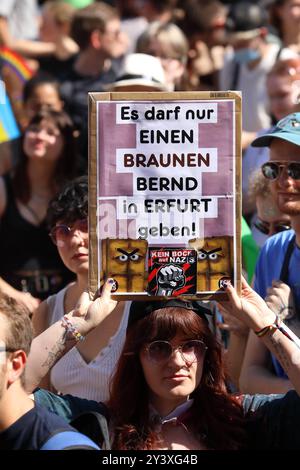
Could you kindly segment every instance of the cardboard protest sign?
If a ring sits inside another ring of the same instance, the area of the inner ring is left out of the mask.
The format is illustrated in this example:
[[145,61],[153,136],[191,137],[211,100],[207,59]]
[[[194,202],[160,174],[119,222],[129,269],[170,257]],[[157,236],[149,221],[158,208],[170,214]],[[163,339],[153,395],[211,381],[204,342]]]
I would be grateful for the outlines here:
[[221,298],[223,282],[230,279],[239,290],[240,268],[240,217],[241,101],[239,94],[234,92],[128,93],[90,93],[89,217],[90,229],[90,289],[92,293],[108,277],[113,277],[117,284],[116,297],[135,299],[166,296],[172,297],[184,295],[189,298]]

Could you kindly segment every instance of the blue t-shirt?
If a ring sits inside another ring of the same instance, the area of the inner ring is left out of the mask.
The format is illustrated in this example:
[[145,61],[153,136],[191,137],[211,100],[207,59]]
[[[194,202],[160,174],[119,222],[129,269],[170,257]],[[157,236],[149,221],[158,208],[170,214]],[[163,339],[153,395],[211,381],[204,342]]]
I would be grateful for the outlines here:
[[[267,289],[272,286],[272,280],[280,280],[280,275],[288,245],[296,233],[292,230],[286,230],[288,231],[281,232],[269,238],[264,245],[260,253],[256,267],[255,274],[254,290],[263,298],[265,298],[267,294]],[[297,310],[299,312],[300,300],[300,278],[299,274],[300,270],[300,248],[295,245],[295,248],[292,253],[289,264],[288,275],[288,284],[293,292]],[[278,361],[272,356],[273,364],[277,375],[281,377],[287,377]]]
[[39,450],[52,434],[58,431],[76,431],[66,421],[64,418],[47,410],[45,407],[36,404],[31,410],[26,413],[8,428],[0,433],[0,450]]

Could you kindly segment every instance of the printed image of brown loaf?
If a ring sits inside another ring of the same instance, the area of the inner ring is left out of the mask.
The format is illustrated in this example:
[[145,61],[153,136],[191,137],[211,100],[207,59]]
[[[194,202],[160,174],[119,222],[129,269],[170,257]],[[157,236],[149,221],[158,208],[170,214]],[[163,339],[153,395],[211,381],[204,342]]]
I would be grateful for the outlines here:
[[231,278],[233,269],[233,237],[227,236],[222,237],[210,237],[202,239],[201,238],[189,240],[189,246],[196,250],[198,255],[197,262],[197,292],[209,292],[218,290],[220,287],[220,280],[223,278]]
[[145,291],[145,283],[146,261],[148,245],[147,240],[123,239],[106,239],[102,241],[102,268],[103,274],[102,279],[110,277],[114,278],[118,284],[117,292],[132,292],[136,293]]

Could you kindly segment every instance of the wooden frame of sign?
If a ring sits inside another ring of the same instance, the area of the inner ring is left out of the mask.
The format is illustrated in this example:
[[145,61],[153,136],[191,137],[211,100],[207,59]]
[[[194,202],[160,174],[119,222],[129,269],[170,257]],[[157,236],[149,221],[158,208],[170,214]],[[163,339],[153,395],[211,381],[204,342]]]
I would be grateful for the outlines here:
[[241,265],[241,97],[239,92],[130,92],[89,93],[89,256],[89,288],[91,297],[107,277],[113,277],[117,282],[117,289],[113,297],[117,300],[151,300],[169,297],[181,297],[191,299],[222,299],[226,297],[223,287],[229,278],[240,293]]

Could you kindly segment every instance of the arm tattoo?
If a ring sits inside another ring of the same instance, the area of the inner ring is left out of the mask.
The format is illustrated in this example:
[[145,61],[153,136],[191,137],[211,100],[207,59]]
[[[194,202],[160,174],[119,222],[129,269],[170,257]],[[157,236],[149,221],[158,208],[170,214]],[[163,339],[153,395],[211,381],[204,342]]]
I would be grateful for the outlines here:
[[[41,367],[45,367],[49,369],[59,360],[65,350],[66,349],[68,340],[66,331],[64,331],[63,335],[56,342],[49,351],[47,356],[45,360],[41,365]],[[48,349],[47,347],[46,350]]]
[[274,334],[269,337],[272,347],[275,353],[277,358],[286,372],[288,372],[288,371],[293,364],[292,363],[288,353],[285,351],[285,347],[283,344],[280,332],[276,331]]

